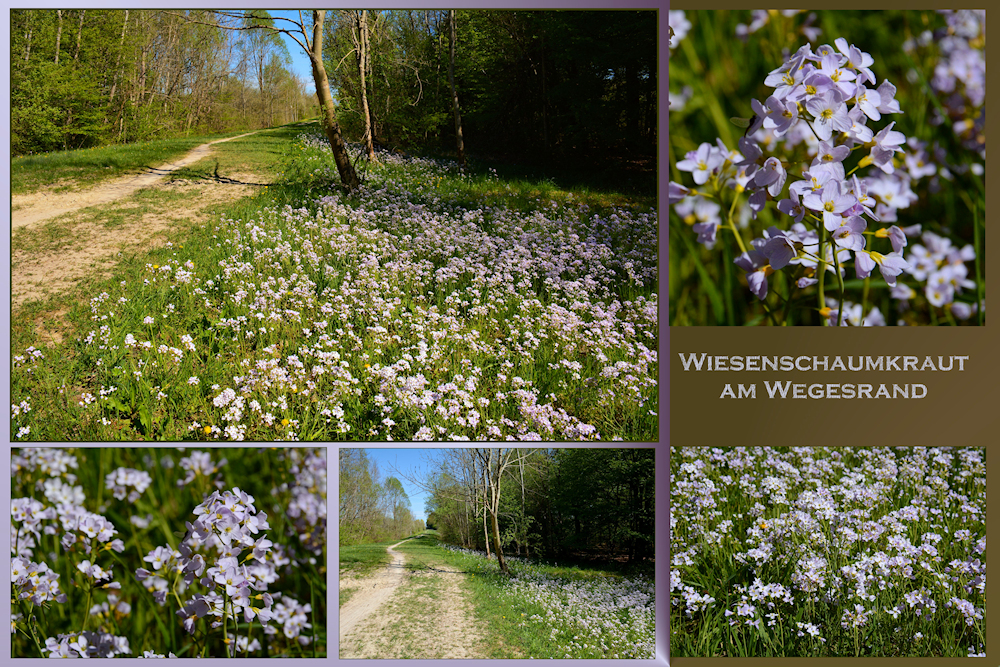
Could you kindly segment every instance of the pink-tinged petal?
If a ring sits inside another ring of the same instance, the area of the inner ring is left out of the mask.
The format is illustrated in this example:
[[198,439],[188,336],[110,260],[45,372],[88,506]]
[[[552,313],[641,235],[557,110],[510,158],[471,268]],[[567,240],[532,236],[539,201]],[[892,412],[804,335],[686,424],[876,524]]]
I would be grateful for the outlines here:
[[877,265],[875,261],[867,252],[861,251],[855,253],[855,264],[856,274],[858,278],[866,278],[870,276],[871,272]]

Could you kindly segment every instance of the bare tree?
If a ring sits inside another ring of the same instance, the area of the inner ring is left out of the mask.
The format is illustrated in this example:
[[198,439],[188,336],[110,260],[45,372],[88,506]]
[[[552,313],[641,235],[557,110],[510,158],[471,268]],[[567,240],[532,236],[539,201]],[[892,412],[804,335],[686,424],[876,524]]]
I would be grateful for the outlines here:
[[63,15],[62,10],[57,10],[57,29],[55,43],[55,57],[54,64],[58,65],[59,61],[61,37],[62,33],[62,21]]
[[[341,181],[345,185],[352,191],[360,187],[360,180],[348,154],[337,119],[328,77],[323,61],[323,27],[326,15],[325,10],[313,10],[311,23],[300,10],[298,20],[275,16],[270,18],[273,26],[257,22],[244,23],[246,13],[221,11],[214,12],[219,17],[230,22],[228,25],[210,24],[230,30],[265,30],[286,35],[302,48],[310,60],[312,68],[316,92],[322,115],[321,120],[324,131],[331,148]],[[202,22],[183,14],[173,14],[189,21]]]
[[449,21],[449,68],[448,72],[452,98],[457,150],[460,169],[465,171],[465,159],[464,144],[458,95],[455,85],[454,74],[456,39],[456,27],[455,10],[451,9],[448,13]]
[[368,98],[367,83],[367,74],[370,67],[368,10],[354,10],[353,15],[355,25],[352,34],[355,46],[355,52],[359,73],[362,111],[364,126],[364,134],[363,139],[369,160],[376,161],[373,138],[374,131]]
[[77,63],[79,59],[84,21],[86,10],[81,10],[79,16],[78,35],[77,33],[76,45],[74,55],[74,63]]
[[[478,517],[480,506],[483,512],[484,530],[488,554],[491,545],[501,571],[509,576],[509,569],[504,556],[499,527],[501,496],[501,479],[516,468],[520,469],[535,450],[510,448],[458,448],[441,450],[436,471],[428,478],[421,480],[416,475],[406,476],[410,481],[433,493],[442,494],[452,500],[466,504],[468,514]],[[452,480],[456,483],[450,492],[443,480]]]

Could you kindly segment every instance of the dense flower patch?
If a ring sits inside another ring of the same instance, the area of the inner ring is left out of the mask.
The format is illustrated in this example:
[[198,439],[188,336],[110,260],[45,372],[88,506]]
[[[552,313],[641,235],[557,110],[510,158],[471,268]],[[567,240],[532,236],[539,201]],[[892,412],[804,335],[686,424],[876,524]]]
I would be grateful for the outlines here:
[[526,559],[505,557],[513,575],[509,579],[500,577],[496,559],[487,559],[485,553],[446,545],[450,551],[463,554],[466,570],[482,576],[493,577],[499,589],[497,595],[514,609],[533,609],[535,613],[522,612],[518,627],[527,633],[543,633],[560,653],[547,657],[564,658],[627,658],[650,659],[655,656],[655,594],[653,580],[643,577],[614,577],[573,580],[547,573],[545,568]]
[[853,655],[902,656],[977,655],[985,653],[986,511],[985,451],[980,448],[724,448],[674,447],[671,451],[671,647],[672,655],[833,656]]
[[[195,264],[193,249],[177,247],[163,263],[148,264],[140,284],[122,284],[121,295],[100,294],[91,299],[92,327],[80,342],[82,360],[97,371],[85,388],[56,387],[66,404],[99,439],[121,437],[124,418],[145,435],[230,440],[340,439],[393,440],[542,440],[655,439],[658,401],[656,215],[619,209],[597,215],[570,195],[518,208],[467,204],[441,190],[441,183],[464,183],[452,164],[389,156],[371,168],[366,185],[358,195],[320,194],[298,206],[263,206],[249,215],[223,218],[213,229],[207,254]],[[18,437],[33,437],[34,405],[26,391],[49,373],[44,353],[32,348],[16,356],[11,427]],[[292,154],[299,170],[320,181],[329,177],[329,150],[313,135],[304,135]]]
[[[122,450],[33,448],[14,451],[11,462],[12,484],[11,521],[12,656],[33,657],[220,657],[237,654],[264,656],[311,656],[325,653],[326,450],[272,450],[254,454],[230,449],[244,461],[236,467],[198,451],[183,457],[164,450],[147,450],[140,460],[143,470],[119,465],[102,479],[100,469],[130,456]],[[226,482],[256,467],[257,475],[243,477],[244,489]],[[125,487],[134,487],[126,501]]]

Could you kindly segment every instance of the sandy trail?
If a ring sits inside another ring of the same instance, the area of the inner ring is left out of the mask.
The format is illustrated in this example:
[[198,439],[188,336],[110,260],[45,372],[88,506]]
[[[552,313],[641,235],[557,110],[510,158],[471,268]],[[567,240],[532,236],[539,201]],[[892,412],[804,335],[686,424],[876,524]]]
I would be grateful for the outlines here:
[[404,540],[387,548],[392,562],[373,577],[358,581],[362,589],[358,592],[340,608],[340,636],[342,645],[345,637],[351,634],[357,625],[382,606],[392,595],[403,580],[405,572],[404,568],[405,556],[394,549],[408,540]]
[[44,191],[12,196],[12,230],[31,225],[84,208],[109,203],[125,197],[142,188],[154,185],[162,179],[177,170],[201,160],[211,153],[213,145],[251,135],[257,132],[252,132],[213,141],[200,145],[175,161],[151,168],[136,176],[130,176],[109,181],[89,190],[56,194]]
[[474,612],[462,589],[463,571],[443,565],[408,571],[403,568],[403,555],[392,550],[402,542],[388,549],[392,556],[392,563],[374,578],[359,580],[342,576],[340,586],[360,588],[340,610],[339,659],[470,659],[486,657],[478,650],[479,635],[472,619]]

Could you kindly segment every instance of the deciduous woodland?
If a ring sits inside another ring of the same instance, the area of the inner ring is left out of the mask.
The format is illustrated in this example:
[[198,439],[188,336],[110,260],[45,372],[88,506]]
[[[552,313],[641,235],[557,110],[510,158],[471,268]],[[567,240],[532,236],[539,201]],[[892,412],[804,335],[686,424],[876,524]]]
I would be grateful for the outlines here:
[[[652,561],[654,529],[654,449],[554,449],[464,448],[434,450],[433,473],[418,482],[429,490],[426,527],[436,529],[442,541],[467,549],[481,550],[497,559],[503,570],[505,556],[621,561],[634,564]],[[344,545],[400,539],[424,527],[414,523],[407,503],[401,502],[399,478],[386,475],[361,449],[340,449],[340,543]]]
[[[307,94],[306,83],[289,72],[290,53],[278,37],[265,31],[228,31],[185,20],[182,16],[160,11],[75,9],[71,10],[12,10],[11,15],[11,145],[14,155],[144,141],[187,133],[215,133],[280,125],[314,114],[314,96]],[[190,18],[210,18],[210,12],[191,11]]]
[[[403,150],[425,145],[534,162],[554,161],[626,172],[630,178],[654,182],[657,111],[657,36],[655,12],[550,12],[451,10],[284,12],[257,10],[223,12],[71,9],[11,11],[11,144],[14,155],[143,141],[189,133],[218,133],[274,126],[317,115],[315,90],[320,71],[306,82],[291,72],[291,49],[310,49],[319,40],[323,71],[335,99],[337,123],[346,136],[362,139],[371,157],[379,145]],[[297,39],[299,47],[280,37],[281,30]],[[455,132],[465,143],[458,148]]]

